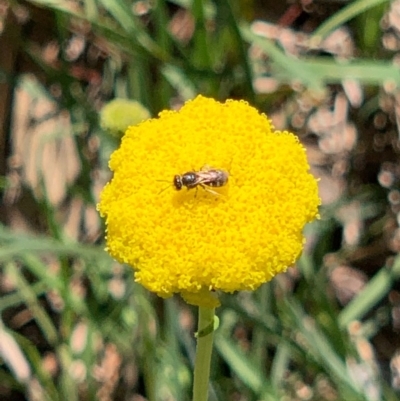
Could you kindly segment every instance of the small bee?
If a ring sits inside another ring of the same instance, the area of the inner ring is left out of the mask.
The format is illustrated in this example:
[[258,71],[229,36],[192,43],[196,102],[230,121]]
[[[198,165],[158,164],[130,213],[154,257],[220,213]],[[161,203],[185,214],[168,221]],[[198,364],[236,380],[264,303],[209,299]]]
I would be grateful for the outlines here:
[[198,188],[198,186],[202,187],[205,190],[216,195],[221,195],[217,192],[206,187],[221,187],[227,184],[229,175],[225,170],[209,168],[208,166],[204,166],[200,171],[190,171],[181,175],[175,175],[173,181],[173,185],[176,190],[181,190],[184,186],[188,189]]
[[[204,166],[201,170],[197,171],[193,170],[185,173],[181,175],[175,175],[172,182],[173,187],[179,192],[184,186],[188,189],[196,188],[196,195],[199,186],[203,188],[206,191],[214,194],[215,195],[220,195],[219,193],[210,189],[209,187],[221,187],[227,184],[229,176],[228,172],[224,170],[211,168],[208,166]],[[165,191],[168,187],[162,190],[160,194]]]

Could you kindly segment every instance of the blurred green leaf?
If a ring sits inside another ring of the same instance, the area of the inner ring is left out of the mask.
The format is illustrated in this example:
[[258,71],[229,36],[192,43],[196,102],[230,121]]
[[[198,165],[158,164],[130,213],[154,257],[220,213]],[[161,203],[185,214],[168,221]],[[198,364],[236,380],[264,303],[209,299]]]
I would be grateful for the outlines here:
[[366,285],[362,290],[341,312],[338,318],[340,326],[344,328],[353,321],[362,319],[370,310],[374,308],[379,301],[389,293],[395,281],[399,280],[400,276],[400,258],[396,257],[392,267],[383,267]]
[[5,272],[15,283],[22,298],[32,314],[33,317],[41,329],[46,339],[51,345],[55,345],[59,338],[57,330],[45,309],[38,301],[35,292],[33,292],[27,280],[23,276],[20,270],[16,267],[14,263],[10,262],[6,266]]
[[311,317],[307,316],[301,308],[299,302],[288,296],[285,302],[297,329],[303,336],[303,338],[307,344],[307,348],[320,363],[326,364],[326,368],[339,377],[345,384],[346,382],[351,388],[353,385],[346,373],[346,368],[344,362],[332,347],[328,340],[316,323]]
[[381,61],[363,60],[339,61],[326,57],[304,57],[300,59],[285,54],[274,44],[268,39],[254,34],[248,26],[242,25],[241,31],[245,39],[249,42],[258,46],[271,58],[274,71],[274,77],[278,79],[283,83],[289,83],[293,81],[300,81],[307,87],[316,91],[321,91],[326,84],[341,83],[345,80],[352,79],[364,84],[381,85],[392,81],[396,85],[400,84],[400,71],[392,62]]
[[[110,39],[122,46],[124,50],[135,55],[135,51],[142,55],[149,55],[155,58],[166,62],[170,57],[164,50],[160,48],[138,23],[133,19],[131,11],[127,12],[126,6],[121,2],[117,2],[110,0],[106,0],[102,1],[103,5],[115,19],[103,17],[99,19],[90,15],[86,15],[76,10],[68,3],[62,0],[30,0],[33,4],[62,12],[68,16],[77,18],[82,20],[87,19],[93,26],[96,29]],[[118,29],[118,25],[123,28],[123,32]]]
[[314,32],[312,38],[310,39],[310,43],[318,43],[321,41],[330,33],[353,18],[370,9],[384,3],[389,3],[391,0],[357,0],[352,2],[348,5],[322,23]]
[[166,64],[161,70],[162,73],[171,85],[172,87],[176,89],[182,99],[187,100],[194,98],[198,94],[195,85],[191,81],[185,74],[183,70],[179,68],[172,65]]
[[246,357],[242,350],[234,343],[232,341],[221,335],[215,335],[215,346],[218,352],[228,364],[235,373],[243,382],[249,388],[256,394],[260,393],[265,383],[266,379],[261,376],[256,368]]

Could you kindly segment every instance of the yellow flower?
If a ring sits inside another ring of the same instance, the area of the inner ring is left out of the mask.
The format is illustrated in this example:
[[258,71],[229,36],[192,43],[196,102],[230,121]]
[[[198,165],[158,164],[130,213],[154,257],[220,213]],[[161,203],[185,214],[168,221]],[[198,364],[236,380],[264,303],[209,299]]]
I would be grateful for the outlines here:
[[[216,302],[205,294],[213,290],[229,292],[255,289],[292,265],[300,254],[304,245],[303,226],[317,216],[319,201],[316,179],[310,174],[305,152],[297,137],[288,132],[274,131],[268,118],[243,101],[228,100],[224,104],[201,95],[184,105],[179,111],[162,111],[157,119],[148,120],[137,126],[128,128],[122,140],[120,148],[113,153],[109,165],[115,176],[103,190],[98,208],[102,216],[106,218],[108,252],[119,261],[129,264],[134,268],[136,281],[162,297],[167,297],[179,292],[191,303],[208,306]],[[230,175],[226,186],[209,188],[219,194],[211,193],[203,188],[177,191],[173,185],[173,176],[208,167],[226,170]]]

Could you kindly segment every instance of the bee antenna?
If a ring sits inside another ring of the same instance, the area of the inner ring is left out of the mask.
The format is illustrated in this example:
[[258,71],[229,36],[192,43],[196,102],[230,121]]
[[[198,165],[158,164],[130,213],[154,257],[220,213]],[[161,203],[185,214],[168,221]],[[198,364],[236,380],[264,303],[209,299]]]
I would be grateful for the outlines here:
[[[166,187],[161,190],[158,194],[159,195],[169,188],[170,186],[170,185]],[[168,181],[163,181],[166,182]],[[160,181],[159,179],[158,181]]]

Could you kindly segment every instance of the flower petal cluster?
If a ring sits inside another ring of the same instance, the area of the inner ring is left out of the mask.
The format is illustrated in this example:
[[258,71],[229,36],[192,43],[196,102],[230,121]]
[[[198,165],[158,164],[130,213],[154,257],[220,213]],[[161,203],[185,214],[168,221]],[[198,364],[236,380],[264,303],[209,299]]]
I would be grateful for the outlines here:
[[[318,215],[319,198],[316,179],[310,174],[305,151],[296,136],[288,132],[274,131],[269,119],[244,101],[227,100],[224,104],[201,95],[184,105],[179,111],[164,111],[156,118],[127,129],[119,148],[112,154],[109,165],[115,175],[102,192],[98,209],[106,220],[107,232],[107,250],[116,259],[133,267],[136,281],[164,298],[180,292],[191,303],[200,304],[204,291],[219,290],[227,292],[255,289],[292,265],[303,249],[304,239],[302,232],[304,226]],[[173,186],[173,176],[195,170],[210,168],[226,170],[230,175],[227,185],[211,189],[219,194],[211,193],[202,187],[178,190]]]

